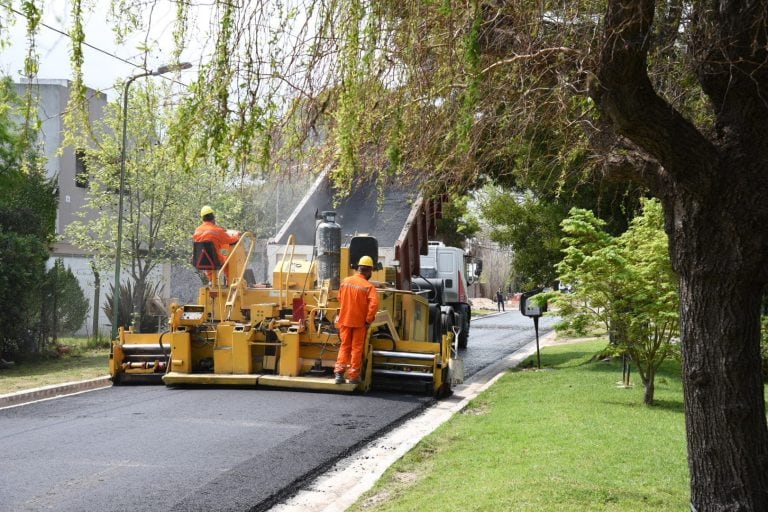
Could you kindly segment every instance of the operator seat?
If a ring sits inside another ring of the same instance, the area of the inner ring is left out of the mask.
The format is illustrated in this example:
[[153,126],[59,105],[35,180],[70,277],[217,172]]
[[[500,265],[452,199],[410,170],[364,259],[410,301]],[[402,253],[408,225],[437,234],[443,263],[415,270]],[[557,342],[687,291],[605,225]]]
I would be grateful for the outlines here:
[[222,263],[219,260],[217,252],[213,242],[211,241],[205,241],[199,242],[195,241],[193,244],[193,259],[192,263],[195,268],[199,270],[218,270],[222,267]]
[[350,268],[357,268],[357,263],[361,257],[368,256],[372,258],[375,265],[374,270],[380,270],[383,268],[378,256],[378,242],[375,237],[359,235],[353,237],[349,243],[349,260]]

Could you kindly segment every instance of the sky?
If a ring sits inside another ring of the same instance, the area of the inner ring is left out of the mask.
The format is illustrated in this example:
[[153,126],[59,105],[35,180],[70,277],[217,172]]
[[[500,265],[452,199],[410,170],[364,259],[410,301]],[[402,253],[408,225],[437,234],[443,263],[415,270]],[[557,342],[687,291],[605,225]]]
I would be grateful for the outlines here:
[[[85,40],[90,46],[84,46],[84,81],[86,86],[106,93],[110,99],[119,98],[120,92],[114,89],[115,82],[141,71],[143,54],[138,48],[143,42],[143,35],[133,38],[123,45],[116,45],[107,12],[109,1],[95,1],[94,12],[87,14],[85,21]],[[43,19],[37,39],[37,46],[40,66],[38,75],[39,79],[72,79],[73,75],[70,63],[70,39],[59,32],[67,33],[71,27],[69,12],[71,5],[70,0],[46,0]],[[153,69],[172,61],[173,8],[170,2],[160,1],[153,14],[154,23],[149,35],[153,48],[147,60],[148,68]],[[15,23],[10,29],[9,47],[0,51],[0,73],[10,76],[14,80],[20,80],[26,48],[26,21],[22,15],[14,13]],[[190,82],[195,71],[195,67],[181,75],[181,82]],[[197,64],[199,56],[193,60],[187,58],[193,53],[191,49],[185,51],[181,60]],[[14,10],[19,11],[19,0],[13,0]]]

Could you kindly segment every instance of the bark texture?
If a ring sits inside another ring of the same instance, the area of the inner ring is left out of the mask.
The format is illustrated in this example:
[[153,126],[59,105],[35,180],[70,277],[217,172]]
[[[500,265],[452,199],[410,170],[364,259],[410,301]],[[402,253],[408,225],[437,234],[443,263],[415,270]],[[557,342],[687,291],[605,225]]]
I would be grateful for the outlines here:
[[768,1],[691,2],[691,23],[688,47],[704,92],[710,97],[715,124],[711,127],[695,127],[656,93],[648,76],[647,55],[655,14],[655,0],[609,0],[605,19],[604,38],[593,96],[601,110],[621,134],[648,153],[659,165],[656,171],[637,174],[663,202],[672,263],[680,279],[684,393],[692,511],[768,511],[768,433],[760,369],[760,301],[768,279],[768,48],[766,40]]

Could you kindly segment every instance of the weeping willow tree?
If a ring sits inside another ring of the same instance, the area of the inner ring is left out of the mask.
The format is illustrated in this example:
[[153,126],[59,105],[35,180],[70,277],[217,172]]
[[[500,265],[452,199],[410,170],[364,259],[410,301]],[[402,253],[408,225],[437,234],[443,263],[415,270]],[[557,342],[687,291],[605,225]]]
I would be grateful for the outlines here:
[[[681,330],[692,508],[698,510],[768,510],[768,431],[759,365],[759,309],[768,278],[768,139],[768,18],[768,2],[653,0],[506,1],[338,0],[316,1],[218,0],[204,7],[176,1],[175,55],[180,58],[198,35],[211,42],[199,49],[198,76],[179,105],[179,123],[170,129],[177,158],[187,166],[202,157],[213,158],[220,173],[282,171],[290,161],[316,168],[331,167],[339,187],[348,187],[362,176],[421,181],[430,193],[460,193],[487,179],[546,197],[560,197],[575,190],[612,191],[618,202],[648,190],[662,201],[673,266],[679,277]],[[147,27],[140,1],[114,0],[119,34]],[[73,49],[82,44],[80,0],[74,0]],[[72,52],[77,77],[82,66],[76,50]],[[194,21],[211,20],[207,27]]]

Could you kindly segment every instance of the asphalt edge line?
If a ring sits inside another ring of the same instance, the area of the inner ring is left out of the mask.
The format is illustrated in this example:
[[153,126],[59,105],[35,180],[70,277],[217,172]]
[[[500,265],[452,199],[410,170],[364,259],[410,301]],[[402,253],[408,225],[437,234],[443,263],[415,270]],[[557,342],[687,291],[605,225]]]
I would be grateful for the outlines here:
[[43,400],[52,399],[111,386],[110,376],[103,376],[97,378],[80,381],[76,381],[60,384],[54,384],[8,394],[0,395],[0,409],[27,404],[28,403]]
[[[474,375],[466,383],[455,386],[453,396],[436,402],[419,415],[405,422],[399,427],[382,437],[368,443],[351,455],[340,460],[322,475],[305,485],[298,493],[271,508],[270,512],[343,512],[356,502],[364,493],[371,489],[389,467],[407,453],[422,439],[469,405],[470,401],[489,388],[510,369],[515,367],[536,351],[536,342],[533,341]],[[540,345],[549,345],[556,335],[553,331],[540,340]]]

